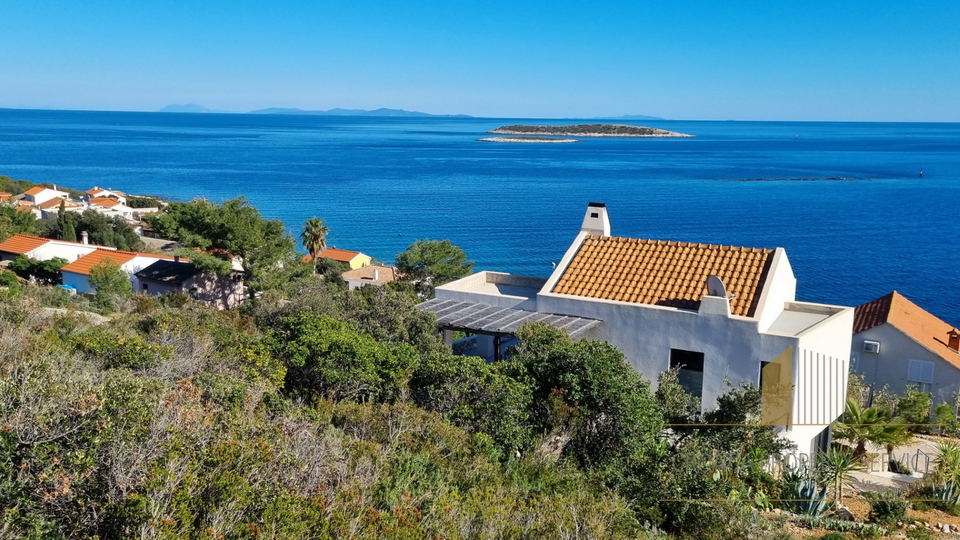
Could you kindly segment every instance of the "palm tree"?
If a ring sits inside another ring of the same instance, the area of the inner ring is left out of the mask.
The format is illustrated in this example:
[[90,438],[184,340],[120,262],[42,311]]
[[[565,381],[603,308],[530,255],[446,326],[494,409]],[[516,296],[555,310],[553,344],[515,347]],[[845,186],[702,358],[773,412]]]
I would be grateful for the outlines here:
[[324,220],[317,218],[310,218],[305,222],[303,231],[301,235],[304,246],[314,260],[318,257],[319,253],[326,249],[326,236],[329,232],[329,228],[324,225]]
[[908,430],[902,419],[895,418],[882,425],[878,425],[870,441],[875,444],[885,446],[890,462],[894,459],[894,453],[895,448],[911,442],[913,436]]
[[885,410],[875,407],[861,409],[854,400],[848,398],[844,418],[844,423],[834,425],[834,437],[845,440],[855,445],[853,456],[861,460],[866,456],[866,443],[875,441],[877,435],[888,422],[888,415]]

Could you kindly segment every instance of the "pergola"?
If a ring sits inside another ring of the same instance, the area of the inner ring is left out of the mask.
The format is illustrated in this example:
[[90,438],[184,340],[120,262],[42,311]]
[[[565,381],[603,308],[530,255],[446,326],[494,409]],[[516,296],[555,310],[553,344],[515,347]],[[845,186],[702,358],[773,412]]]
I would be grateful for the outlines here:
[[580,337],[587,331],[601,324],[601,320],[565,315],[552,314],[495,306],[479,303],[440,299],[435,298],[415,306],[420,309],[432,312],[436,315],[438,328],[445,331],[458,331],[493,336],[494,342],[495,360],[500,361],[500,345],[503,337],[515,337],[515,332],[521,325],[532,322],[538,322],[564,330],[573,338]]

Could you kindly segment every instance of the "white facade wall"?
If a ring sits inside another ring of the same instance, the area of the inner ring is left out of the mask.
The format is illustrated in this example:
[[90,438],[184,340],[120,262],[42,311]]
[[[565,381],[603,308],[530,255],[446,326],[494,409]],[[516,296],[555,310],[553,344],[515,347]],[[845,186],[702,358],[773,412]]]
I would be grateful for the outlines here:
[[[69,262],[73,262],[83,256],[93,252],[100,246],[97,246],[52,241],[30,252],[29,257],[38,260],[48,260],[59,257],[65,259]],[[112,248],[102,248],[106,250]]]
[[[902,394],[908,386],[916,383],[908,380],[909,360],[933,362],[933,381],[929,389],[933,397],[933,406],[943,402],[952,403],[953,397],[960,389],[960,369],[925,347],[889,323],[885,323],[853,335],[851,348],[857,359],[856,372],[864,374],[864,381],[878,391],[886,384],[893,393]],[[863,352],[863,344],[865,340],[880,342],[880,352],[876,354]]]
[[783,248],[777,248],[774,253],[770,268],[769,268],[764,288],[759,299],[755,316],[758,321],[758,328],[761,332],[766,331],[781,313],[786,302],[791,302],[795,300],[797,282]]
[[28,200],[37,205],[41,204],[55,198],[62,198],[67,199],[69,198],[69,194],[65,192],[48,188],[45,188],[43,191],[35,195],[24,195],[24,199]]
[[622,350],[628,363],[650,380],[655,390],[658,373],[669,369],[671,348],[704,353],[702,405],[706,409],[714,408],[717,397],[728,390],[725,378],[736,384],[744,380],[758,386],[760,374],[760,363],[771,361],[789,347],[799,345],[798,338],[760,334],[756,321],[745,317],[702,314],[688,310],[541,293],[537,301],[537,311],[599,319],[605,321],[594,332],[596,338],[606,341]]

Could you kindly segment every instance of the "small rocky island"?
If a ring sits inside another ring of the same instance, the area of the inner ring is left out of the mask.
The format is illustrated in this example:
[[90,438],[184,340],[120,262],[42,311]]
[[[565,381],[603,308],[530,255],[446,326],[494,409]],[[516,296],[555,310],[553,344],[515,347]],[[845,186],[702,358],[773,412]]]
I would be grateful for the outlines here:
[[487,142],[523,143],[574,143],[581,142],[575,139],[550,137],[511,136],[506,137],[491,137],[478,139],[478,141]]
[[509,135],[564,136],[569,137],[652,137],[656,138],[679,137],[694,137],[694,135],[675,132],[656,128],[618,124],[580,124],[563,126],[549,125],[513,125],[501,127],[488,132],[489,134]]

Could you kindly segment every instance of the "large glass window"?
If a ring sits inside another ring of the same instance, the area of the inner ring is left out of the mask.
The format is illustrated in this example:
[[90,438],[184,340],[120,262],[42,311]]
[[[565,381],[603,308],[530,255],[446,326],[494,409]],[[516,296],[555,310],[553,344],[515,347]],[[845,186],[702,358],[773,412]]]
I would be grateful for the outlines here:
[[697,398],[702,398],[703,373],[704,369],[704,353],[677,349],[671,349],[670,354],[670,369],[679,368],[678,375],[679,382],[686,391]]

